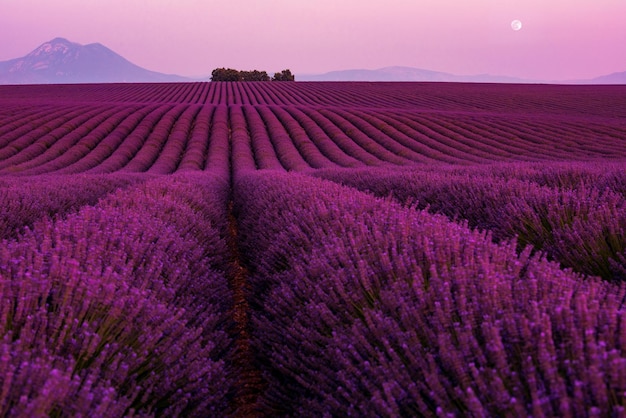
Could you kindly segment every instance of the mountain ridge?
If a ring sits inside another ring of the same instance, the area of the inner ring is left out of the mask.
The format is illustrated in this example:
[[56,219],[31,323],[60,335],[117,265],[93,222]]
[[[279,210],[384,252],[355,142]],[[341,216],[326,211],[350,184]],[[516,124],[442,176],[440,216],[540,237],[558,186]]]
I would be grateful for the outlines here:
[[321,74],[300,75],[296,80],[305,81],[370,81],[374,82],[383,81],[404,81],[449,82],[483,82],[487,83],[491,82],[502,83],[542,83],[542,81],[530,80],[512,77],[500,76],[495,76],[488,74],[465,76],[443,72],[403,66],[390,66],[373,70],[367,69],[353,69],[333,71]]
[[610,74],[594,78],[595,79],[589,80],[593,83],[604,84],[626,84],[626,71],[621,72],[617,72]]
[[343,81],[400,82],[404,81],[429,82],[457,82],[490,83],[538,84],[626,84],[626,71],[609,74],[589,79],[571,80],[540,80],[487,74],[465,75],[458,75],[450,73],[403,66],[390,66],[377,69],[352,69],[332,71],[321,74],[313,74],[297,75],[297,81]]
[[134,82],[165,82],[188,81],[192,80],[185,77],[161,73],[145,69],[134,64],[100,43],[92,43],[84,45],[69,41],[61,36],[40,45],[28,54],[22,57],[0,62],[0,84],[56,84],[89,83]]

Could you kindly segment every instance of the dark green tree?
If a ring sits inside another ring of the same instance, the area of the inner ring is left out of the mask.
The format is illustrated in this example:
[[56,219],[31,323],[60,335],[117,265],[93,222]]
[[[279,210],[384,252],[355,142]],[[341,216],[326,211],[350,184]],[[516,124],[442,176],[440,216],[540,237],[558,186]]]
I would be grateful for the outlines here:
[[275,73],[272,79],[272,81],[295,81],[295,77],[288,68],[279,73]]
[[217,68],[212,71],[211,81],[270,81],[270,78],[266,71],[253,70],[251,71],[239,71],[234,69],[228,68]]
[[270,78],[266,71],[263,71],[253,70],[251,71],[240,71],[239,73],[241,82],[242,81],[270,81]]
[[237,70],[229,68],[217,68],[212,71],[211,81],[240,81],[240,74]]

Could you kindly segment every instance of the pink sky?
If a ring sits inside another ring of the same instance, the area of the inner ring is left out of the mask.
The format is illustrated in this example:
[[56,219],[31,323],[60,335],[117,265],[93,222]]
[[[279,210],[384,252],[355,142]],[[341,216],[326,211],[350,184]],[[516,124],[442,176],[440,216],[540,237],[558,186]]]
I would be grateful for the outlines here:
[[[151,70],[190,76],[208,75],[216,67],[265,70],[271,73],[288,67],[297,75],[358,68],[374,69],[388,66],[401,65],[465,75],[485,73],[546,80],[561,80],[593,77],[626,70],[626,0],[219,0],[0,0],[0,61],[22,56],[53,37],[63,37],[82,44],[100,42],[136,64]],[[523,28],[517,32],[511,29],[511,21],[515,19],[522,20]]]

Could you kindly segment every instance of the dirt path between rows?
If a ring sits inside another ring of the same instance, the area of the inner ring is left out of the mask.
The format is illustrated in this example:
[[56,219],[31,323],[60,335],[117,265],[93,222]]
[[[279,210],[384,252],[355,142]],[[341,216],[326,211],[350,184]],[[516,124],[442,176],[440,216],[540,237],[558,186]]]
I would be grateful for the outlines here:
[[256,407],[257,399],[264,386],[260,371],[254,365],[254,356],[251,345],[249,307],[246,291],[248,272],[241,257],[238,246],[238,236],[237,221],[233,213],[233,202],[230,200],[228,210],[228,245],[232,256],[230,278],[234,301],[233,317],[235,322],[235,342],[234,367],[238,374],[237,391],[233,407],[234,411],[234,417],[241,418],[256,417],[260,416]]

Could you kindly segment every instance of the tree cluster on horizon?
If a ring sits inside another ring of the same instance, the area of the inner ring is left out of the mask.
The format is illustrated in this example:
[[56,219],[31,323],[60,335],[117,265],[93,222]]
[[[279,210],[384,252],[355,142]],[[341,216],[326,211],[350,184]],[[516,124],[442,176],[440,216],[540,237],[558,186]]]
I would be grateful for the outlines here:
[[212,71],[211,81],[295,81],[295,77],[288,68],[279,72],[275,73],[271,79],[266,71],[253,70],[251,71],[241,71],[229,68],[217,68]]
[[285,69],[279,73],[275,73],[272,79],[272,81],[295,81],[295,75],[293,75],[289,69]]

